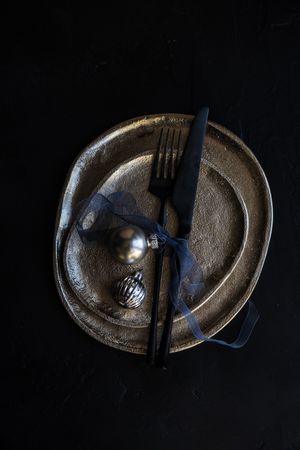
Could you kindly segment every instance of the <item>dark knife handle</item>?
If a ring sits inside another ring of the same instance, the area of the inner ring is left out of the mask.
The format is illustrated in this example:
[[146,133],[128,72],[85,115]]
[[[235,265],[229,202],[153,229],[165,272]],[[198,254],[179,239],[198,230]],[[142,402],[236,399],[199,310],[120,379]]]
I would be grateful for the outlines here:
[[[156,254],[155,264],[154,287],[153,292],[152,307],[150,327],[148,345],[147,351],[147,355],[146,359],[149,364],[154,364],[156,356],[157,344],[157,328],[158,316],[159,300],[160,288],[162,272],[164,252],[163,250],[161,253]],[[167,209],[166,200],[162,198],[161,202],[160,211],[159,215],[158,222],[161,226],[165,227],[167,220]]]
[[162,368],[166,368],[166,364],[167,358],[169,354],[171,343],[172,330],[175,312],[175,308],[172,302],[169,301],[167,313],[164,325],[162,337],[156,362],[157,367]]
[[154,364],[156,355],[157,343],[157,328],[158,316],[159,300],[160,288],[162,272],[164,252],[162,252],[156,255],[155,268],[155,278],[153,296],[152,305],[152,309],[150,327],[148,344],[147,353],[147,362],[150,364]]

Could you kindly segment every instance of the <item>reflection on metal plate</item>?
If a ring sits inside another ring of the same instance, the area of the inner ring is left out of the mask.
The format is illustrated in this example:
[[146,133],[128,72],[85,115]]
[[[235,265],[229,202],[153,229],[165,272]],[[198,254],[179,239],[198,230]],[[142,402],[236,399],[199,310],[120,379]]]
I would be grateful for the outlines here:
[[[161,127],[182,129],[183,142],[187,137],[193,116],[166,114],[134,119],[118,125],[102,135],[84,150],[75,162],[66,181],[59,208],[55,235],[54,264],[56,282],[62,301],[73,318],[88,333],[105,344],[130,352],[145,353],[150,319],[154,264],[153,252],[149,251],[145,259],[139,264],[130,268],[116,262],[106,247],[97,243],[88,247],[81,243],[73,224],[75,204],[95,191],[99,191],[105,195],[116,191],[125,190],[132,192],[137,199],[140,209],[148,216],[155,219],[158,206],[156,198],[147,192],[153,154],[156,149]],[[205,141],[196,201],[190,247],[204,272],[206,286],[205,295],[189,304],[205,333],[210,336],[220,330],[237,314],[249,297],[259,277],[267,251],[272,227],[272,201],[266,177],[254,156],[242,141],[222,126],[209,122]],[[144,270],[144,281],[147,288],[147,298],[139,309],[126,310],[113,301],[110,287],[119,279],[140,268]],[[179,313],[175,318],[171,351],[179,351],[200,343],[192,335],[184,318]],[[169,273],[167,257],[165,258],[159,314],[159,334],[166,309]],[[169,232],[176,233],[176,213],[169,207]]]

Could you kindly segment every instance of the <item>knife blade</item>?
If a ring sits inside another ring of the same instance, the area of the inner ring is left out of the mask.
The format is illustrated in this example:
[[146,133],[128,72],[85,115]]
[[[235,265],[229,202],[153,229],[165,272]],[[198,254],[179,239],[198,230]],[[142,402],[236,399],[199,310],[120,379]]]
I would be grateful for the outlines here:
[[[200,165],[202,154],[202,149],[205,136],[209,109],[206,107],[202,107],[193,121],[187,143],[184,150],[177,170],[172,197],[172,203],[177,213],[179,224],[177,234],[178,238],[188,239],[191,231],[194,207],[197,189]],[[164,367],[166,363],[166,359],[169,353],[171,341],[171,335],[173,322],[175,311],[175,307],[170,300],[169,303],[160,346],[157,359],[157,367]]]
[[178,216],[179,224],[177,235],[177,237],[188,239],[191,230],[194,206],[196,196],[199,172],[200,165],[202,154],[202,150],[206,129],[209,108],[202,108],[193,121],[187,144],[182,155],[179,166],[177,170],[174,188],[172,198],[172,202]]

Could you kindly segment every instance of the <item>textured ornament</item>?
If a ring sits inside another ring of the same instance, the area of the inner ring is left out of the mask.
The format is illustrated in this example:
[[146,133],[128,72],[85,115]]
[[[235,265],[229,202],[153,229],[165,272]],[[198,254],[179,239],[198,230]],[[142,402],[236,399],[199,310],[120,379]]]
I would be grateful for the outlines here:
[[117,282],[114,293],[114,298],[117,303],[126,308],[134,309],[140,306],[143,302],[145,298],[146,292],[145,287],[143,283],[143,275],[141,269],[132,275],[128,276]]
[[145,235],[143,231],[139,227],[132,225],[128,225],[117,228],[112,231],[109,244],[112,253],[115,258],[120,262],[127,265],[135,264],[141,261],[145,256],[148,250],[149,245]]

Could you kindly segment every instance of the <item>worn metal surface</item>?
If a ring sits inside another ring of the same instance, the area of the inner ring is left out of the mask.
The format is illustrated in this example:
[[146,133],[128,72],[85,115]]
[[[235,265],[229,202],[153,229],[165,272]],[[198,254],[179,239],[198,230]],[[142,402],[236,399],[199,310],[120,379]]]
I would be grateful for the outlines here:
[[[156,148],[161,127],[181,128],[183,137],[187,138],[192,116],[173,114],[164,114],[133,119],[118,125],[102,135],[89,145],[76,160],[67,178],[60,202],[55,233],[54,268],[57,286],[63,303],[75,321],[88,333],[105,344],[124,350],[137,353],[145,353],[150,319],[153,272],[153,254],[150,250],[144,260],[132,269],[143,268],[148,297],[143,305],[135,310],[124,310],[112,300],[111,287],[114,281],[128,274],[128,267],[117,263],[111,256],[108,249],[100,245],[84,246],[72,226],[75,205],[93,191],[98,190],[105,194],[124,189],[132,191],[145,214],[155,219],[159,202],[147,192],[153,152]],[[267,180],[258,162],[244,143],[232,133],[219,125],[209,122],[205,141],[190,244],[192,250],[203,269],[206,283],[205,295],[189,305],[199,321],[204,332],[210,337],[227,324],[245,304],[255,286],[261,271],[268,247],[272,226],[272,202]],[[180,351],[200,343],[192,335],[183,317],[179,313],[175,318],[171,351]],[[166,260],[159,314],[160,321],[158,328],[160,334],[167,301],[168,269]],[[170,208],[169,221],[169,231],[176,231],[176,216]]]

